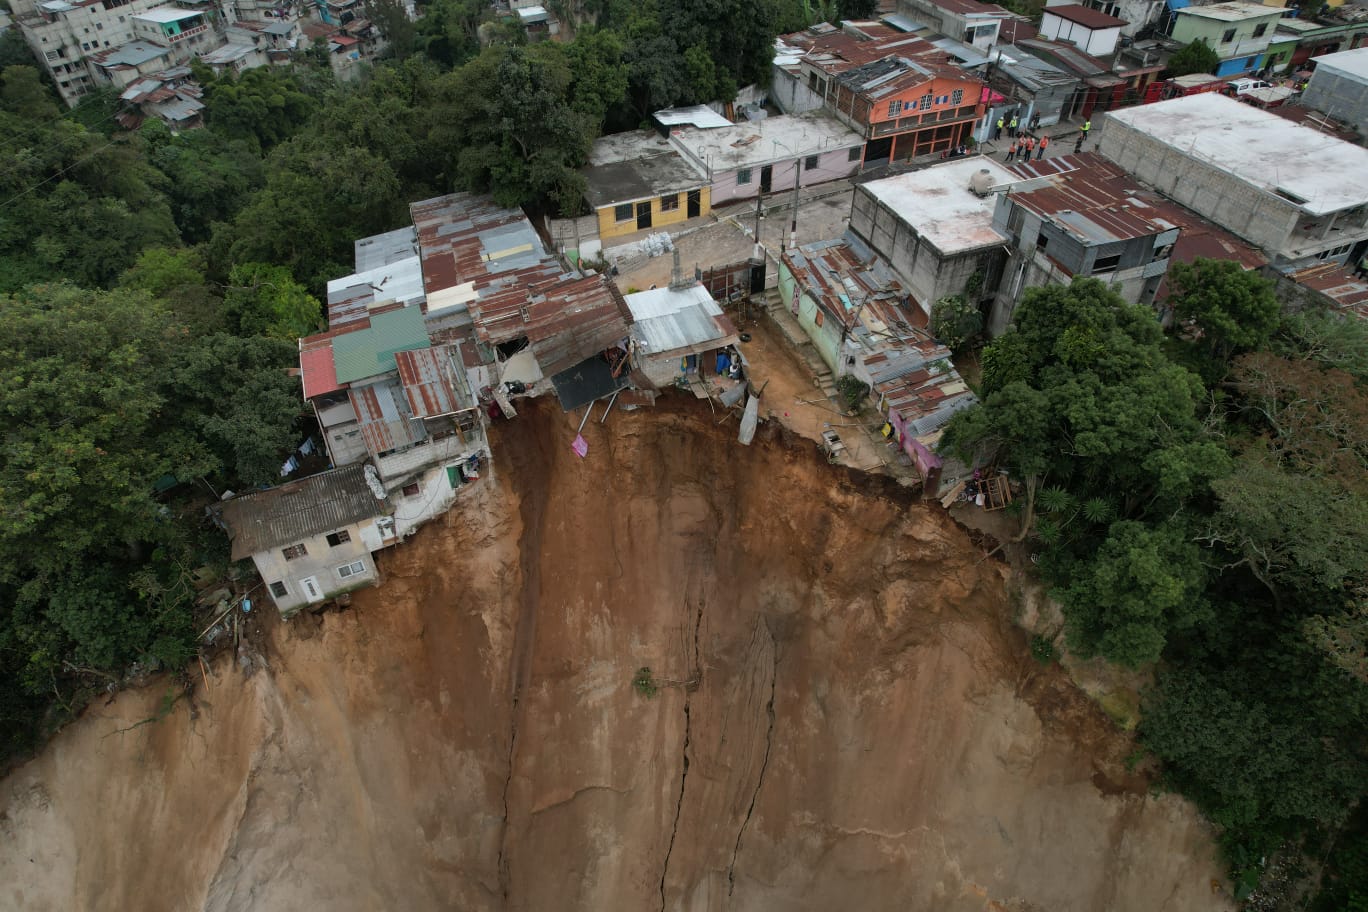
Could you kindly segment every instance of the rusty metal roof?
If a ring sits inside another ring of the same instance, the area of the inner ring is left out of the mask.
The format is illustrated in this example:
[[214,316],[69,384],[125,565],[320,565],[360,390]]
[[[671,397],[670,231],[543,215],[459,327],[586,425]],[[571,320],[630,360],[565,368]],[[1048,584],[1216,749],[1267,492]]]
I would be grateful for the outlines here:
[[1326,263],[1307,268],[1291,274],[1289,278],[1296,283],[1328,297],[1336,306],[1368,319],[1368,283],[1354,275],[1347,267],[1332,263]]
[[469,193],[457,193],[411,204],[410,209],[416,231],[422,264],[423,284],[427,295],[466,284],[475,294],[494,283],[498,276],[518,272],[528,281],[535,275],[547,280],[561,275],[562,268],[553,254],[546,249],[530,222],[521,210],[498,207],[489,196]]
[[632,320],[631,313],[615,284],[603,276],[596,275],[537,284],[526,288],[508,288],[472,305],[477,340],[487,344],[496,344],[527,336],[539,366],[548,377],[608,348],[626,337]]
[[858,239],[848,236],[843,240],[815,242],[787,252],[782,259],[806,295],[814,299],[828,315],[852,329],[860,323],[876,320],[896,337],[914,333],[913,324],[901,302],[906,296],[897,280],[882,259],[874,256]]
[[232,546],[231,559],[240,560],[269,549],[290,545],[319,534],[340,529],[387,512],[387,503],[375,497],[365,480],[363,464],[352,464],[265,490],[241,495],[218,505],[221,517],[228,528]]
[[400,381],[413,416],[423,418],[438,417],[474,407],[463,382],[453,366],[453,355],[460,357],[456,345],[443,345],[427,349],[399,352],[395,355]]
[[392,377],[371,385],[349,388],[349,398],[356,413],[360,431],[371,455],[378,455],[416,443],[427,438],[427,431],[421,420],[412,416],[403,387]]

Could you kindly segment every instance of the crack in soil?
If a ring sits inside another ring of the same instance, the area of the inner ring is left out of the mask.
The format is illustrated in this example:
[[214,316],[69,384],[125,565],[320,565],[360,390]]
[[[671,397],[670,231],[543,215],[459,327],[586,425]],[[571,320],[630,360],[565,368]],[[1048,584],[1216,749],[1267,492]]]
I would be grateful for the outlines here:
[[773,743],[773,737],[776,718],[775,707],[775,697],[777,682],[777,667],[778,657],[777,648],[767,624],[758,620],[757,625],[762,627],[770,641],[771,649],[771,686],[769,699],[766,706],[768,721],[765,743],[765,748],[755,788],[744,819],[739,829],[728,870],[728,896],[733,896],[735,867],[744,834],[753,814],[764,780]]
[[669,864],[676,838],[682,809],[690,764],[689,751],[691,740],[691,715],[690,694],[701,682],[700,639],[701,624],[706,600],[701,595],[697,601],[694,627],[691,684],[684,687],[684,700],[683,711],[685,724],[682,751],[682,769],[679,792],[668,845],[663,864],[659,887],[662,912],[666,910],[666,882]]

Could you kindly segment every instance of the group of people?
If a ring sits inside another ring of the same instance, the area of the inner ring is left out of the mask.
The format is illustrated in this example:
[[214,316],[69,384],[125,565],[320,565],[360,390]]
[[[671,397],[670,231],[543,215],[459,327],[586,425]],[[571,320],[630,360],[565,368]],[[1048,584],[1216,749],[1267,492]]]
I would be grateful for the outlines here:
[[1030,161],[1034,152],[1036,160],[1042,159],[1050,143],[1049,136],[1043,136],[1038,140],[1031,136],[1027,135],[1018,140],[1013,140],[1006,154],[1006,161]]

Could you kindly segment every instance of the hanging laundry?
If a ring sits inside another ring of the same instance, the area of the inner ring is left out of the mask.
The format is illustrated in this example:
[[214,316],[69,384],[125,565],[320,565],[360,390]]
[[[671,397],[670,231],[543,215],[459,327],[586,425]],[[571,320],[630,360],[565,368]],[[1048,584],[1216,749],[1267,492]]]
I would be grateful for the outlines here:
[[885,422],[879,431],[884,438],[888,438],[891,436],[893,429],[891,423]]
[[573,451],[581,458],[586,457],[588,450],[588,444],[581,434],[576,436],[572,444]]
[[306,456],[312,454],[315,448],[315,445],[311,436],[300,446],[299,453]]
[[281,477],[290,475],[298,466],[298,462],[295,456],[291,456],[284,464],[281,469],[280,473]]
[[727,373],[730,365],[730,359],[725,351],[719,351],[716,358],[716,371],[718,375],[723,375]]

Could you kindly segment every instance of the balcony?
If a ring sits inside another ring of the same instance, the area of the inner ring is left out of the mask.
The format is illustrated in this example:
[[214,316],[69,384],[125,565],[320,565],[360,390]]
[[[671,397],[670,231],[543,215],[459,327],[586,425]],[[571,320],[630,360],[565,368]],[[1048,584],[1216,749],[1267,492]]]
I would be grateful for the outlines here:
[[208,25],[203,24],[183,30],[176,34],[166,34],[165,37],[168,41],[174,44],[205,32],[208,31]]

